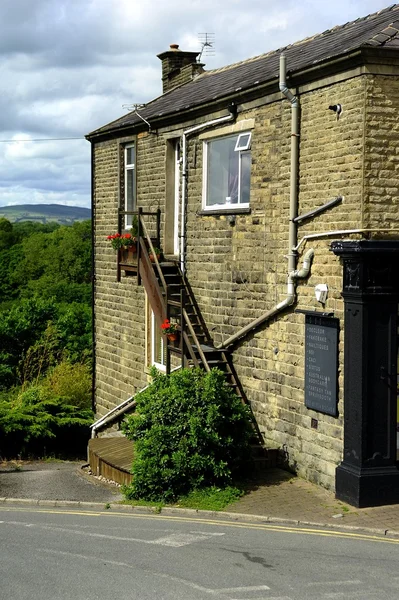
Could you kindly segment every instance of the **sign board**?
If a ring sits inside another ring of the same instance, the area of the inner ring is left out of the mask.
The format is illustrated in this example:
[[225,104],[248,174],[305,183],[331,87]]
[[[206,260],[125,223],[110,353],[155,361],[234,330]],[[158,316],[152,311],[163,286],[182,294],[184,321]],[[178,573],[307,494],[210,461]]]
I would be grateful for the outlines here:
[[305,406],[313,410],[334,416],[338,414],[337,406],[338,352],[338,340],[339,320],[331,317],[318,316],[314,314],[306,314],[305,327]]

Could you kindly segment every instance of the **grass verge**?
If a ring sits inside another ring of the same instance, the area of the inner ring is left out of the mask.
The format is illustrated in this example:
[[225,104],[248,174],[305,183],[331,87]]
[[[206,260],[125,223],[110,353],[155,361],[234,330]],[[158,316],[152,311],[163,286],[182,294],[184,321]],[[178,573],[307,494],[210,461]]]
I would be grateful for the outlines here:
[[195,490],[184,496],[181,496],[177,502],[173,503],[166,503],[132,499],[122,501],[122,504],[127,504],[135,506],[146,506],[153,507],[156,512],[161,512],[162,508],[167,507],[171,507],[188,508],[198,510],[221,511],[244,495],[243,489],[236,487],[229,486],[225,488],[220,488],[213,486],[211,487]]

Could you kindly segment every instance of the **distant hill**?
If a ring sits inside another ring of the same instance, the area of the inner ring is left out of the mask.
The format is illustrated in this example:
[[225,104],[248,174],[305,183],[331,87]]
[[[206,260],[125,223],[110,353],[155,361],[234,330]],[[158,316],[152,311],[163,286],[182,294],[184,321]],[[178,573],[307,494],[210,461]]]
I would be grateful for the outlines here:
[[86,208],[69,206],[54,204],[43,204],[31,205],[0,206],[0,218],[4,217],[12,222],[29,221],[44,223],[56,222],[63,225],[69,225],[77,221],[87,220],[91,218],[91,210]]

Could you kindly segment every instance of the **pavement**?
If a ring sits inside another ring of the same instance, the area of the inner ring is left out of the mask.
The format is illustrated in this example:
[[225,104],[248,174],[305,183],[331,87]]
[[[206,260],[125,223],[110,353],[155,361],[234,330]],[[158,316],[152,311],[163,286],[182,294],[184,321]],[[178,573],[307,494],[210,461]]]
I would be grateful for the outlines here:
[[[335,499],[333,493],[280,469],[270,469],[248,484],[247,494],[236,502],[230,505],[221,513],[174,508],[164,508],[162,512],[180,513],[213,516],[219,514],[232,519],[260,520],[303,525],[367,531],[384,535],[399,536],[399,505],[358,509]],[[109,506],[125,510],[142,510],[142,508],[118,505],[122,498],[119,488],[90,475],[83,462],[54,461],[48,462],[33,461],[21,463],[12,462],[0,464],[0,502],[32,502],[39,505],[68,506],[74,505],[102,508]]]
[[108,503],[121,501],[122,496],[118,487],[105,484],[93,478],[85,476],[84,461],[52,461],[18,461],[0,462],[0,500],[5,499],[30,500],[34,502],[43,501],[53,501]]

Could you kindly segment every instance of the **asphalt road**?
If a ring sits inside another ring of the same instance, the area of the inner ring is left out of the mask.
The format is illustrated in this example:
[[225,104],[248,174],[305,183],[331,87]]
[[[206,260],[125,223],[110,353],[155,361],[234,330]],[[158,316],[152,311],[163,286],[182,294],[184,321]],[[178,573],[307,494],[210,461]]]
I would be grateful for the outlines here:
[[21,465],[17,471],[13,469],[12,462],[0,468],[0,497],[24,499],[45,500],[57,500],[91,502],[115,502],[122,498],[118,488],[106,487],[102,485],[96,485],[93,479],[89,480],[84,477],[80,467],[84,463],[65,461],[35,461]]
[[75,512],[3,505],[0,509],[0,600],[109,600],[113,598],[136,600],[321,600],[397,600],[399,581],[397,570],[399,559],[399,541],[359,534],[299,529],[273,525],[187,518],[106,512]]

